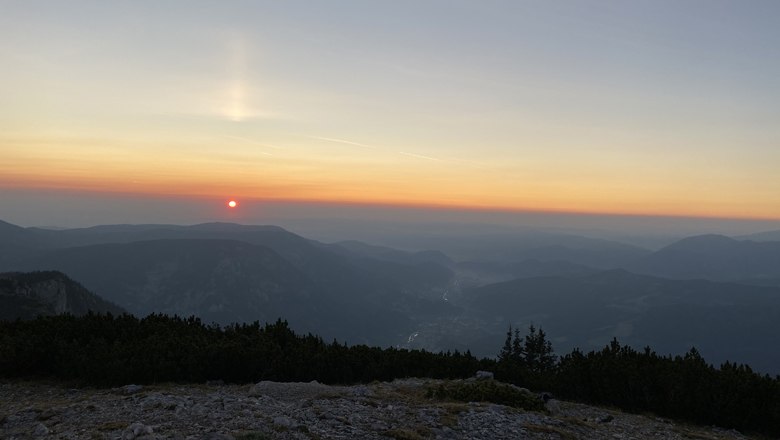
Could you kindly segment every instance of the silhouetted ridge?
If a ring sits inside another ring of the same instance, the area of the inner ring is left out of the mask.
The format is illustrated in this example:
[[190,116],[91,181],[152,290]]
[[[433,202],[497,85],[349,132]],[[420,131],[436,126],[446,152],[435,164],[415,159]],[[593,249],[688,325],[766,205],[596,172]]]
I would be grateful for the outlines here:
[[745,235],[736,238],[743,240],[764,241],[780,241],[780,230],[774,230],[770,231],[766,231],[752,234]]
[[8,231],[16,232],[17,231],[23,230],[24,228],[18,226],[4,221],[0,220],[0,233],[4,233]]
[[21,247],[28,246],[33,247],[38,245],[36,238],[28,229],[0,220],[0,246],[0,250],[3,250],[2,247],[12,246],[16,247],[17,246]]
[[734,239],[726,236],[715,234],[707,234],[684,238],[658,251],[683,250],[694,252],[721,252],[733,249],[740,244],[740,241]]
[[81,285],[64,274],[57,271],[42,271],[26,273],[13,272],[0,274],[0,319],[30,319],[40,315],[52,315],[66,313],[79,316],[91,311],[97,313],[124,313],[121,308],[104,300],[86,289]]
[[731,281],[758,284],[780,285],[773,282],[780,279],[780,242],[757,242],[746,240],[742,241],[719,235],[703,235],[683,239],[647,256],[626,264],[625,267],[631,271],[676,279],[706,279],[720,281]]
[[57,268],[73,275],[94,291],[126,307],[140,316],[155,312],[195,315],[209,322],[265,322],[284,315],[298,330],[318,331],[328,337],[348,338],[352,341],[392,343],[401,335],[412,331],[408,314],[401,312],[412,308],[431,312],[449,305],[435,305],[416,292],[434,284],[446,283],[452,275],[446,268],[398,264],[338,255],[315,243],[284,231],[261,230],[238,236],[267,245],[254,244],[249,241],[217,239],[164,239],[75,247],[51,251],[45,255],[24,261],[22,266],[27,269]]
[[534,323],[544,327],[551,339],[559,341],[560,347],[566,349],[577,347],[588,349],[607,343],[614,335],[633,346],[651,345],[662,353],[680,353],[695,345],[707,358],[715,361],[736,360],[749,363],[759,370],[774,374],[780,371],[780,353],[766,348],[776,346],[776,336],[779,328],[776,317],[780,315],[780,288],[700,280],[676,280],[630,273],[621,269],[578,277],[541,277],[520,279],[467,290],[465,295],[471,307],[484,313],[486,317],[510,323]]
[[225,222],[212,222],[208,223],[204,223],[184,227],[192,230],[207,231],[230,232],[241,231],[270,231],[285,232],[289,233],[290,232],[281,227],[273,225],[247,225]]

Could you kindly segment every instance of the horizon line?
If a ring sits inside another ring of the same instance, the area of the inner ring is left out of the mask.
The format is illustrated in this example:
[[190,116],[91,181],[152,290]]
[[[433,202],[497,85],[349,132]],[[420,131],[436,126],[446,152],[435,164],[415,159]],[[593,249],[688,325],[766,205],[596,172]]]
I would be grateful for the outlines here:
[[409,211],[422,210],[441,212],[456,212],[531,215],[553,215],[579,217],[635,218],[681,220],[711,220],[753,222],[780,222],[780,217],[758,216],[738,216],[714,214],[669,213],[647,212],[589,211],[562,208],[555,209],[497,206],[472,206],[460,204],[409,202],[384,202],[380,201],[297,198],[240,197],[234,193],[226,196],[195,194],[133,192],[128,191],[61,188],[30,188],[12,187],[15,191],[39,193],[67,193],[87,196],[91,194],[112,195],[131,198],[174,199],[185,201],[207,200],[212,201],[220,201],[235,198],[241,200],[243,206],[253,203],[274,204],[363,207],[367,208],[409,210]]

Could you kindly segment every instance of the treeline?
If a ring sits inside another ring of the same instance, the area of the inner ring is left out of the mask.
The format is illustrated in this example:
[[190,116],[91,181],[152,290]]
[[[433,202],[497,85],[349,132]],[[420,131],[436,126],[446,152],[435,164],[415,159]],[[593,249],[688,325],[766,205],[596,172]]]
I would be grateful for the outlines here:
[[345,345],[335,341],[327,343],[315,335],[297,335],[281,319],[273,324],[236,324],[224,327],[203,324],[199,319],[151,315],[141,319],[128,315],[115,316],[91,314],[81,317],[66,315],[42,317],[26,321],[0,322],[0,378],[52,378],[70,380],[89,385],[114,386],[132,383],[150,383],[167,382],[194,383],[217,380],[233,383],[248,383],[263,380],[286,381],[318,381],[331,384],[365,382],[376,380],[387,381],[400,377],[459,378],[471,376],[481,368],[490,368],[491,360],[480,361],[469,353],[433,353],[425,351]]
[[746,366],[727,363],[717,369],[706,363],[694,348],[683,356],[660,356],[648,348],[638,351],[614,341],[602,350],[585,354],[578,350],[558,358],[542,330],[531,327],[525,337],[511,328],[497,359],[477,359],[469,353],[433,353],[420,350],[350,346],[335,341],[327,343],[315,335],[296,335],[284,321],[263,325],[257,323],[226,326],[206,325],[197,319],[151,315],[142,319],[127,315],[116,316],[89,314],[79,318],[67,315],[43,317],[28,321],[0,322],[0,378],[52,378],[99,386],[115,386],[133,383],[225,381],[235,383],[248,383],[263,380],[288,381],[318,381],[332,384],[383,381],[406,377],[463,378],[473,376],[477,370],[494,371],[497,379],[540,391],[550,391],[557,397],[590,403],[611,405],[633,412],[651,412],[667,417],[780,436],[780,378],[756,373]]
[[668,417],[699,423],[780,436],[780,376],[774,378],[754,372],[749,366],[726,363],[717,368],[707,363],[694,347],[683,356],[660,356],[647,346],[642,352],[621,344],[615,339],[604,349],[585,354],[577,349],[569,354],[557,359],[544,332],[531,326],[528,334],[523,339],[518,331],[510,329],[496,365],[496,378],[535,389],[549,391],[558,397],[587,403],[612,405],[631,412],[649,412]]
[[576,351],[562,358],[555,372],[556,391],[563,396],[582,401],[613,405],[635,412],[651,411],[658,414],[705,424],[761,432],[780,437],[780,377],[756,374],[749,366],[726,363],[717,368],[708,364],[694,348],[683,356],[660,356],[648,348],[639,352],[614,340],[607,348],[586,354]]

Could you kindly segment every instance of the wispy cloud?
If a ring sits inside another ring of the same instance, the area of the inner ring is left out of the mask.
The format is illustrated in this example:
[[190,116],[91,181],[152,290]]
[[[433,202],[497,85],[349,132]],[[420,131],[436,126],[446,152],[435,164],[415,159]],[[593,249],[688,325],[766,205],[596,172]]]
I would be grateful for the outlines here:
[[376,146],[369,145],[357,142],[341,139],[331,138],[316,136],[308,136],[309,138],[327,141],[330,142],[338,143],[366,148],[376,149]]
[[404,155],[421,159],[440,162],[443,160],[441,159],[429,156],[413,153],[401,151],[397,153]]

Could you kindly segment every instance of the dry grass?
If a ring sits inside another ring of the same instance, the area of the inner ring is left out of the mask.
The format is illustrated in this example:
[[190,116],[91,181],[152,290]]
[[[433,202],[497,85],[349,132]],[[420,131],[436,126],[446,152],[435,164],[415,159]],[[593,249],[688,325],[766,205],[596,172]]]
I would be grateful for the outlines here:
[[370,405],[384,406],[389,403],[393,405],[400,403],[410,406],[430,405],[431,399],[426,396],[426,390],[422,387],[400,387],[394,388],[378,387],[373,390],[374,394],[372,398],[368,399],[366,403]]
[[543,402],[535,395],[511,385],[492,380],[481,380],[479,381],[445,381],[435,385],[426,387],[426,396],[433,399],[466,402],[487,402],[512,407],[541,412],[545,410]]
[[674,431],[679,434],[688,439],[699,440],[720,440],[725,439],[731,437],[726,437],[722,436],[712,433],[704,433],[700,431],[696,431],[689,428],[675,428]]
[[444,411],[440,418],[439,422],[444,426],[452,428],[456,428],[459,422],[460,414],[468,410],[468,405],[461,403],[443,403],[438,406]]
[[552,426],[547,425],[531,424],[526,424],[522,426],[529,431],[538,433],[549,434],[554,434],[558,435],[560,439],[565,440],[578,440],[577,436],[569,432],[559,428]]
[[599,428],[598,425],[588,420],[570,416],[565,416],[558,419],[565,423],[578,426],[586,428],[595,430]]

